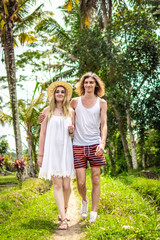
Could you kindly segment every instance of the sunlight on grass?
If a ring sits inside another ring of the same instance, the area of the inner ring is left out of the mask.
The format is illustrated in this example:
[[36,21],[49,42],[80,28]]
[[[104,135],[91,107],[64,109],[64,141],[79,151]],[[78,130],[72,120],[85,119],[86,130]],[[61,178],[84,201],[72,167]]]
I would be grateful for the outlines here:
[[57,220],[57,214],[58,214],[56,205],[54,199],[53,194],[53,190],[51,187],[51,181],[46,181],[39,179],[35,179],[31,178],[33,179],[28,179],[24,182],[22,190],[18,190],[10,192],[1,196],[0,203],[1,227],[0,231],[1,231],[1,240],[12,239],[48,239],[52,236],[54,231],[57,226],[56,222]]
[[[147,240],[153,239],[157,240],[160,235],[160,227],[159,223],[160,219],[160,215],[158,215],[156,207],[152,206],[146,199],[135,190],[130,187],[125,185],[124,183],[117,179],[113,179],[104,175],[101,179],[101,197],[98,210],[98,216],[95,224],[89,225],[87,221],[86,224],[87,234],[86,239],[123,239],[143,239]],[[89,191],[91,190],[90,175],[87,175],[87,186]],[[89,199],[91,203],[91,198],[89,198]]]

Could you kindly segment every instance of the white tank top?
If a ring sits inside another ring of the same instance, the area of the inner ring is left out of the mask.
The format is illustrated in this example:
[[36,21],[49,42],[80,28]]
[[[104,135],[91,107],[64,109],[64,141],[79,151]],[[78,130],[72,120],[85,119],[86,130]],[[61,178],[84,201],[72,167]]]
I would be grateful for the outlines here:
[[83,106],[81,99],[81,97],[79,97],[77,106],[75,110],[75,129],[74,134],[73,145],[86,146],[92,145],[95,144],[100,144],[101,140],[100,133],[100,99],[101,98],[97,97],[97,100],[94,106],[90,108],[87,108]]

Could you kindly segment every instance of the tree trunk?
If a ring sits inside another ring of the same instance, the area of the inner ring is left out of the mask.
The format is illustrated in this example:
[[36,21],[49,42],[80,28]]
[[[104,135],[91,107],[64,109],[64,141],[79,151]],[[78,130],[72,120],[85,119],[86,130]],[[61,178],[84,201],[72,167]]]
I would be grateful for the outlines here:
[[111,158],[112,158],[112,154],[109,146],[106,147],[107,150],[108,160],[109,158],[108,163],[109,161],[109,166],[112,167]]
[[119,113],[115,106],[113,106],[114,108],[115,115],[117,120],[119,129],[121,136],[123,146],[126,159],[127,165],[128,170],[131,170],[130,157],[129,149],[128,147],[128,143],[126,139],[126,136],[123,125],[123,122]]
[[35,166],[34,168],[35,174],[38,173],[39,169],[38,170],[38,165],[37,160],[38,162],[37,155],[35,148],[35,145],[34,147],[32,143],[32,149],[34,158]]
[[114,142],[113,149],[113,172],[115,176],[116,174],[116,146]]
[[129,128],[130,138],[131,144],[132,160],[133,169],[137,169],[138,167],[137,159],[136,154],[136,150],[134,136],[132,129],[130,117],[129,110],[127,109],[126,108],[127,122]]
[[9,20],[8,20],[5,25],[4,33],[3,40],[4,38],[3,44],[5,55],[5,59],[7,75],[8,83],[9,90],[11,103],[13,119],[13,124],[15,139],[16,147],[16,151],[17,157],[20,161],[21,160],[23,159],[22,148],[21,136],[20,129],[18,111],[17,97],[16,88],[16,81],[15,70],[16,72],[15,64],[15,60],[13,44],[13,23]]
[[102,0],[102,8],[104,23],[104,27],[106,30],[108,26],[108,22],[107,11],[105,0]]
[[113,18],[112,17],[112,0],[108,0],[109,10],[109,19]]
[[35,177],[35,173],[33,165],[32,152],[32,132],[31,134],[30,130],[28,130],[27,133],[28,146],[28,150],[29,164],[29,169],[28,173],[31,177]]
[[142,168],[145,169],[146,168],[145,163],[145,156],[144,145],[144,141],[142,144]]

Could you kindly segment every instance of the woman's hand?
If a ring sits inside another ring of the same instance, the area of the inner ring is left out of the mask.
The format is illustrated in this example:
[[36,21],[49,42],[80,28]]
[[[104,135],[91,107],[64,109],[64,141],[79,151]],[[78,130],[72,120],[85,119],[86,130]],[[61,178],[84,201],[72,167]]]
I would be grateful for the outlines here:
[[43,156],[39,156],[37,163],[38,163],[39,167],[42,167]]
[[68,131],[70,136],[73,137],[74,135],[74,126],[72,125],[70,126],[68,126]]

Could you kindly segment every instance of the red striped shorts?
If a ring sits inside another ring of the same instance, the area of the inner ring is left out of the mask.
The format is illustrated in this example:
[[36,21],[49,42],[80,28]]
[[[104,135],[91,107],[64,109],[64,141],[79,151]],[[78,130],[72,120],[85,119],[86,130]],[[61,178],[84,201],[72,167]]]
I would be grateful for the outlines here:
[[96,156],[95,153],[96,153],[96,149],[99,144],[93,144],[95,145],[83,146],[73,145],[74,164],[75,169],[78,168],[87,168],[87,162],[89,161],[91,167],[102,166],[102,165],[106,165],[106,161],[104,155],[105,154],[99,155],[101,156]]

